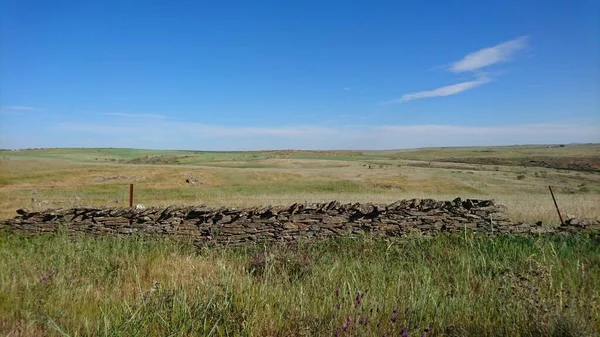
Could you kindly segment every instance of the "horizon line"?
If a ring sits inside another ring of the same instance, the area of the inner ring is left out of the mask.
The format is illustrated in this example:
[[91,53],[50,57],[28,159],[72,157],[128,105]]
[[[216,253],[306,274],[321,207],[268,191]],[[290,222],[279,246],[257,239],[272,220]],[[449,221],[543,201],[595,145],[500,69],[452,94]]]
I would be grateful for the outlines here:
[[500,148],[507,147],[530,146],[572,146],[595,145],[600,145],[600,142],[572,142],[568,143],[531,143],[515,144],[493,145],[471,145],[449,146],[434,146],[416,147],[398,148],[376,149],[321,149],[317,150],[313,149],[271,149],[249,150],[204,150],[198,149],[194,150],[190,149],[167,149],[145,148],[121,147],[45,147],[23,148],[0,148],[0,151],[24,151],[47,150],[74,149],[89,150],[111,149],[112,150],[131,150],[154,151],[169,151],[202,152],[214,153],[231,152],[262,152],[285,151],[310,152],[333,152],[337,151],[342,152],[386,151],[397,151],[408,150],[431,149],[471,148]]

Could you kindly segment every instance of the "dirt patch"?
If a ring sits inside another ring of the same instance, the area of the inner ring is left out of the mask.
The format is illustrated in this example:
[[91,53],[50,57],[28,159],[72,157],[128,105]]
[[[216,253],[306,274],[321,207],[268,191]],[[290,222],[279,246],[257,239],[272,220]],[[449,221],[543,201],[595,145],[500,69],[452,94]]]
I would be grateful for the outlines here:
[[139,157],[129,160],[120,160],[119,163],[130,164],[145,164],[160,165],[169,164],[174,165],[181,164],[180,160],[185,158],[189,158],[189,156],[162,155],[154,156],[144,155],[146,156]]
[[438,194],[443,193],[451,194],[461,192],[466,192],[475,193],[480,192],[470,186],[457,181],[453,181],[436,177],[426,177],[419,179],[400,174],[385,177],[377,176],[371,176],[363,178],[364,184],[369,187],[384,189],[389,190],[406,191],[419,190],[426,193]]
[[596,172],[600,172],[600,156],[565,157],[551,157],[542,156],[538,157],[508,158],[491,157],[471,158],[466,157],[460,158],[454,158],[440,159],[439,162],[448,162],[461,163],[493,165],[522,166],[529,167],[539,167],[559,169],[579,171]]
[[145,180],[145,177],[138,177],[131,175],[116,175],[112,176],[102,176],[94,178],[93,181],[98,183],[109,181],[118,180],[139,181]]
[[327,157],[332,156],[361,156],[362,154],[357,151],[321,151],[313,150],[315,151],[307,150],[277,150],[275,151],[266,151],[265,154],[279,156],[285,156],[283,157],[298,155],[310,155],[314,156],[315,155]]

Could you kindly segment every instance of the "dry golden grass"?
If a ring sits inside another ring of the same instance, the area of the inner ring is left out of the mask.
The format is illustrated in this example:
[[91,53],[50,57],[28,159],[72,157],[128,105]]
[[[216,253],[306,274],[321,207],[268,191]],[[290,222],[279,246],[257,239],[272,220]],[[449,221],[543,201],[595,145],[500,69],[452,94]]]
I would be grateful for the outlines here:
[[[472,236],[437,236],[431,239],[358,240],[338,238],[327,241],[284,246],[212,247],[198,250],[191,243],[163,237],[70,237],[63,233],[32,238],[4,231],[0,237],[0,334],[12,336],[116,335],[246,335],[250,336],[329,335],[342,326],[341,318],[353,313],[355,292],[369,290],[363,305],[366,311],[376,309],[372,320],[383,319],[390,335],[400,335],[400,328],[389,325],[389,316],[398,306],[411,308],[410,327],[430,325],[436,335],[484,335],[493,328],[503,335],[585,335],[600,328],[598,288],[598,244],[592,237],[501,237],[494,240]],[[332,201],[390,203],[399,199],[426,198],[449,200],[458,197],[494,199],[505,206],[514,221],[559,223],[547,186],[552,184],[564,216],[600,218],[600,174],[530,167],[434,162],[435,158],[486,156],[482,149],[440,149],[380,152],[317,152],[201,153],[181,160],[190,165],[135,165],[115,163],[147,156],[162,156],[165,152],[137,150],[87,150],[61,149],[4,155],[0,162],[0,219],[15,216],[14,210],[23,207],[36,209],[87,205],[127,206],[128,184],[135,183],[136,202],[151,206],[207,204],[213,206],[250,206]],[[538,156],[546,153],[543,147],[521,149],[489,149],[499,157],[510,158],[524,152]],[[550,154],[593,155],[598,146],[549,149]],[[334,293],[337,286],[350,300],[342,315],[332,317],[332,310],[341,299]],[[264,264],[262,275],[252,274],[259,255],[265,251],[276,258]],[[351,332],[356,335],[382,336],[379,326],[372,325]],[[199,183],[194,185],[185,182],[191,174]],[[185,156],[189,153],[168,152],[173,156]],[[421,335],[416,327],[410,335]]]
[[[387,203],[406,198],[453,199],[457,197],[494,199],[508,207],[508,212],[515,221],[542,221],[546,223],[559,223],[547,186],[553,186],[564,215],[596,218],[600,217],[600,174],[593,172],[581,172],[534,167],[505,166],[439,162],[384,158],[380,160],[369,158],[365,160],[335,156],[320,158],[269,158],[247,159],[248,154],[230,155],[200,165],[139,165],[104,163],[80,163],[56,159],[20,158],[7,158],[0,160],[0,218],[13,217],[16,209],[23,207],[37,209],[90,205],[109,206],[128,206],[128,183],[135,183],[135,202],[153,206],[205,204],[215,206],[249,206],[328,201],[334,199],[344,202],[368,202]],[[194,185],[185,182],[190,174],[199,182]]]

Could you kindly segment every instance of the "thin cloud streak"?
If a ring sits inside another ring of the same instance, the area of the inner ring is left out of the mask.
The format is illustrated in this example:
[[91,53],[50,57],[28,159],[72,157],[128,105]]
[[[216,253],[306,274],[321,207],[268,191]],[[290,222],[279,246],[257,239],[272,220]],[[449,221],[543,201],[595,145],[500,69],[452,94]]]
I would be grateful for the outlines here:
[[317,126],[296,126],[262,127],[225,126],[204,124],[199,123],[161,122],[160,124],[150,123],[138,123],[130,125],[122,125],[79,123],[62,123],[55,125],[58,130],[63,131],[91,133],[111,135],[125,133],[132,134],[144,132],[150,134],[171,134],[181,136],[192,136],[201,138],[224,137],[246,137],[259,136],[282,137],[308,137],[316,135],[332,134],[337,131],[332,128]]
[[[137,132],[138,134],[141,130],[141,128],[132,125],[122,126],[94,123],[88,123],[66,122],[64,123],[59,123],[54,126],[56,130],[63,132],[84,133],[90,133],[106,135],[110,135],[127,134]],[[147,125],[142,126],[147,128]]]
[[528,45],[529,36],[522,36],[517,38],[492,47],[485,48],[469,54],[462,59],[452,64],[447,70],[455,73],[470,72],[479,72],[478,78],[475,80],[463,82],[431,90],[405,94],[400,98],[384,102],[384,104],[405,102],[417,99],[448,96],[454,95],[477,87],[492,81],[481,69],[494,64],[511,60],[516,53]]
[[529,38],[529,36],[522,36],[517,38],[492,47],[485,48],[469,54],[462,59],[453,63],[448,69],[454,73],[458,73],[470,71],[475,71],[487,66],[489,66],[497,63],[506,62],[512,59],[516,53],[527,46]]
[[33,107],[29,106],[10,106],[5,108],[7,109],[5,110],[15,110],[28,111],[37,110]]
[[[210,150],[253,150],[276,149],[388,149],[449,146],[481,146],[523,144],[552,144],[578,142],[600,142],[597,125],[562,124],[541,124],[494,126],[424,125],[347,125],[326,127],[313,125],[262,127],[231,126],[176,122],[160,122],[155,120],[142,123],[138,121],[124,124],[70,123],[55,124],[50,130],[54,133],[67,136],[69,140],[82,139],[80,135],[97,138],[97,143],[68,143],[69,146],[98,146]],[[46,143],[42,146],[65,146],[62,144],[51,144]],[[128,142],[120,141],[119,137],[127,137]]]
[[221,126],[198,124],[185,124],[180,127],[191,134],[201,137],[238,137],[259,136],[282,137],[308,137],[316,135],[332,134],[336,133],[336,130],[331,128],[315,126],[294,126],[272,127],[237,127]]
[[405,102],[417,99],[448,96],[455,95],[460,93],[477,87],[490,82],[490,80],[487,76],[483,76],[476,80],[463,82],[430,90],[426,91],[422,91],[413,93],[405,94],[400,98],[384,102],[384,104]]
[[375,128],[381,132],[395,132],[418,133],[429,134],[460,135],[476,136],[497,135],[520,134],[526,134],[539,135],[547,132],[550,133],[567,134],[576,132],[578,129],[585,133],[594,131],[595,126],[586,126],[574,124],[561,124],[542,123],[538,124],[511,125],[507,126],[466,126],[444,125],[420,125],[398,126],[380,126]]
[[138,114],[124,113],[101,113],[101,115],[109,116],[122,117],[130,118],[149,119],[166,119],[167,117],[163,115],[157,114],[146,114],[142,113]]

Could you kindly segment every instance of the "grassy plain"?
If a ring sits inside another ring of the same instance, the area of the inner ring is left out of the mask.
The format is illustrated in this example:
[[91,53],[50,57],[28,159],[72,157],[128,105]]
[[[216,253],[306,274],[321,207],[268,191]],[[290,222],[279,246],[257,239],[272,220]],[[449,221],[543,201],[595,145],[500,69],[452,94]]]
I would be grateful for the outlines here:
[[[32,237],[2,231],[0,235],[0,335],[17,336],[400,336],[507,336],[594,336],[600,333],[600,242],[597,236],[576,235],[563,237],[501,237],[493,239],[466,235],[402,239],[340,238],[284,245],[249,244],[242,247],[206,247],[198,250],[189,242],[157,237],[70,237],[63,233]],[[159,151],[122,149],[54,149],[0,152],[0,218],[13,217],[17,208],[39,209],[88,205],[126,206],[129,182],[136,185],[136,203],[159,206],[174,204],[205,204],[217,206],[245,206],[338,200],[344,202],[390,202],[406,198],[491,198],[507,206],[509,215],[516,221],[543,221],[551,226],[559,223],[547,187],[552,184],[563,213],[586,218],[600,218],[600,145],[425,149],[398,151],[286,151],[238,152]]]
[[[338,200],[344,202],[368,201],[386,203],[405,198],[453,199],[457,197],[490,198],[504,204],[515,221],[541,221],[551,224],[559,223],[547,186],[553,186],[563,213],[579,217],[600,218],[600,144],[563,146],[521,146],[478,148],[435,148],[389,151],[276,151],[242,152],[165,151],[126,149],[52,149],[13,151],[0,151],[0,218],[13,217],[15,209],[23,207],[37,209],[83,205],[126,206],[128,201],[128,183],[135,183],[136,202],[151,206],[163,206],[173,204],[204,204],[216,206],[245,206]],[[185,183],[190,176],[197,184]]]

